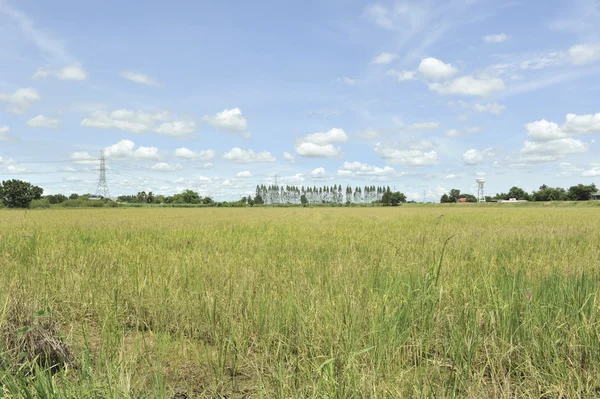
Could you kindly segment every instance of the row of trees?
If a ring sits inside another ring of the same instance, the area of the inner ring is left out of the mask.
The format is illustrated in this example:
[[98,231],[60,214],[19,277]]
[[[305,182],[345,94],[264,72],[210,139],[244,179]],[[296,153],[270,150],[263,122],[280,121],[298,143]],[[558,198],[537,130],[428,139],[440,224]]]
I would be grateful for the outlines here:
[[381,202],[385,193],[391,191],[390,187],[365,186],[364,188],[359,187],[355,187],[354,190],[349,185],[344,189],[342,185],[338,185],[318,187],[297,187],[299,186],[257,185],[256,192],[253,201],[257,204],[264,204],[268,205],[281,204],[296,204],[300,205],[315,204],[369,204],[375,202]]
[[[529,193],[521,188],[514,186],[506,193],[499,193],[492,197],[486,195],[486,202],[490,202],[494,200],[507,200],[514,198],[518,200],[535,201],[586,201],[591,199],[593,193],[599,192],[595,184],[588,185],[580,184],[565,189],[560,187],[551,187],[544,184],[536,191]],[[466,198],[467,202],[477,202],[476,197],[470,194],[461,193],[459,189],[453,189],[447,194],[443,194],[440,199],[440,203],[451,203],[456,202],[462,198]]]
[[117,198],[117,202],[132,203],[136,203],[143,204],[141,203],[156,204],[203,204],[208,205],[214,203],[213,199],[210,197],[202,197],[197,193],[189,189],[171,196],[156,195],[152,192],[145,193],[145,191],[139,192],[135,195],[124,195]]

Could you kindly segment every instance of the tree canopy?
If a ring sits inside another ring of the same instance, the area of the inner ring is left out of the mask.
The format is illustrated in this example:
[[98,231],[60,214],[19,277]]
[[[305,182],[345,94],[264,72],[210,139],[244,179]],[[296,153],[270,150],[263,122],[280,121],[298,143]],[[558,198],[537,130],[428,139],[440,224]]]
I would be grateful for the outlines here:
[[43,193],[43,189],[28,182],[14,179],[11,180],[3,181],[0,187],[0,198],[7,208],[28,208],[33,200],[41,199]]

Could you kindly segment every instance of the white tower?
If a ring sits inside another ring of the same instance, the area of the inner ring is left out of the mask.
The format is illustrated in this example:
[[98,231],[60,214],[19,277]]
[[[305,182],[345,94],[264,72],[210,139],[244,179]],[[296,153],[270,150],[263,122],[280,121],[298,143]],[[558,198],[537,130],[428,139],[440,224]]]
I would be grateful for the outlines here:
[[477,178],[476,181],[478,184],[478,190],[477,201],[481,203],[482,202],[486,202],[485,196],[484,193],[484,185],[486,181],[486,179],[484,178]]

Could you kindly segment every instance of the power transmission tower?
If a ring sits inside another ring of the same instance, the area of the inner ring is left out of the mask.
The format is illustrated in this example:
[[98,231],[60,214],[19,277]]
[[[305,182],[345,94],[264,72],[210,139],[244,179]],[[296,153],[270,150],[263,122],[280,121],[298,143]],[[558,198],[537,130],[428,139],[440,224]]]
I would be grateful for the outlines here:
[[96,197],[110,198],[110,194],[106,179],[106,167],[105,162],[104,151],[101,151],[100,166],[100,172],[98,184],[96,193]]

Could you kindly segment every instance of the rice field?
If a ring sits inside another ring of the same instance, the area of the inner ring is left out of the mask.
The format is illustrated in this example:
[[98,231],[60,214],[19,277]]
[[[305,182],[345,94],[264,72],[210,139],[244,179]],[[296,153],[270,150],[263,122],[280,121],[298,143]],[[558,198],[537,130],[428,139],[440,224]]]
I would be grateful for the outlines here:
[[434,206],[388,208],[100,209],[0,211],[0,398],[400,398],[417,397],[511,398],[600,397],[600,207]]

